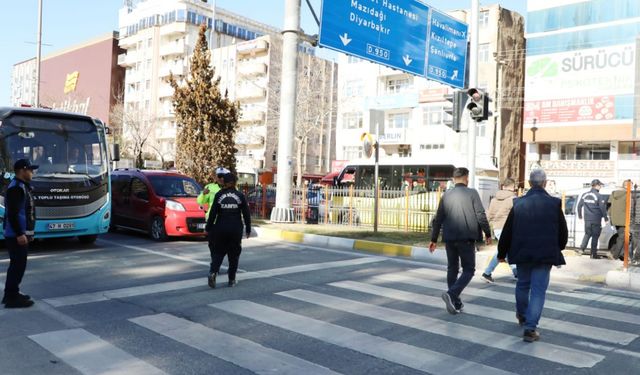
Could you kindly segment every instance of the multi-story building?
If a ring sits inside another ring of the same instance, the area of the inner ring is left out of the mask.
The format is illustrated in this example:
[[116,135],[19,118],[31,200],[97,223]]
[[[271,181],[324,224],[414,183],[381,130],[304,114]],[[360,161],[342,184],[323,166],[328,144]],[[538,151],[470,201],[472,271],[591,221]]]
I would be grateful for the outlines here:
[[528,5],[524,137],[527,144],[527,169],[542,166],[558,191],[581,187],[596,177],[606,183],[620,183],[629,177],[635,182],[640,181],[640,140],[633,130],[634,107],[636,68],[636,39],[640,32],[640,8],[637,0],[569,0],[557,1],[529,0]]
[[[228,92],[230,99],[238,101],[241,107],[240,127],[236,136],[236,144],[239,151],[237,158],[239,170],[258,169],[275,170],[277,163],[277,154],[280,98],[282,55],[282,38],[278,35],[268,35],[249,41],[213,50],[212,61],[216,74],[220,79],[220,90]],[[294,145],[294,172],[299,157],[303,174],[323,174],[329,171],[331,160],[335,159],[335,117],[337,104],[335,96],[337,91],[337,64],[314,56],[314,49],[301,43],[299,50],[296,134],[297,141]]]
[[210,47],[215,48],[226,46],[265,35],[279,33],[278,29],[246,18],[220,8],[215,8],[215,18],[211,2],[200,0],[143,0],[133,2],[121,9],[119,14],[120,36],[120,46],[127,51],[118,57],[118,63],[126,69],[124,104],[128,113],[137,112],[149,126],[143,126],[142,129],[152,129],[148,143],[164,161],[174,160],[177,125],[173,111],[172,100],[173,90],[167,81],[171,72],[180,82],[189,71],[189,60],[192,55],[197,39],[200,25],[204,24],[208,26],[210,31],[209,40]]
[[35,57],[27,60],[14,64],[12,71],[10,103],[13,106],[28,105],[35,105],[35,89],[36,71],[37,67]]
[[[342,56],[340,62],[338,93],[340,103],[337,126],[337,156],[344,160],[363,158],[360,136],[364,132],[378,133],[383,157],[414,158],[435,163],[452,164],[464,167],[467,163],[467,132],[457,133],[445,125],[447,101],[444,96],[453,92],[450,87],[351,57]],[[488,93],[493,100],[492,109],[493,115],[488,120],[477,125],[477,152],[476,165],[478,175],[509,177],[522,180],[521,155],[522,88],[524,53],[524,20],[521,15],[498,6],[482,7],[480,14],[479,61],[478,87]],[[451,15],[468,23],[470,16],[470,11],[454,11]]]
[[[41,106],[85,114],[108,121],[119,96],[123,89],[124,79],[124,69],[117,64],[117,57],[122,51],[118,46],[118,32],[111,32],[106,34],[49,54],[43,57],[41,64],[39,101]],[[13,105],[35,104],[35,95],[36,63],[34,58],[24,62],[14,65],[12,81],[12,96],[11,101]]]

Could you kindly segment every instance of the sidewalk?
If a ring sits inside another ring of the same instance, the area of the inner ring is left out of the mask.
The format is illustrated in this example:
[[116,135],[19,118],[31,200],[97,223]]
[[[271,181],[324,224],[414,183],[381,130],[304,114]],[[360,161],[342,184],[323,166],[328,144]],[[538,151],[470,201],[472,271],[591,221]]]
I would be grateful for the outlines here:
[[[312,246],[354,251],[389,256],[396,256],[417,259],[446,265],[447,261],[443,243],[439,244],[437,249],[432,255],[426,247],[397,244],[322,235],[279,229],[271,229],[269,225],[255,227],[259,238],[270,240],[284,241]],[[628,290],[640,291],[640,267],[630,267],[628,272],[623,271],[621,261],[604,259],[593,260],[586,256],[578,255],[574,250],[564,250],[565,258],[567,264],[559,269],[554,267],[552,271],[552,278],[570,281],[602,283],[612,287]],[[476,273],[482,272],[497,249],[495,245],[481,248],[477,254],[476,263]],[[507,264],[500,264],[495,272],[500,275],[511,275],[510,269]]]

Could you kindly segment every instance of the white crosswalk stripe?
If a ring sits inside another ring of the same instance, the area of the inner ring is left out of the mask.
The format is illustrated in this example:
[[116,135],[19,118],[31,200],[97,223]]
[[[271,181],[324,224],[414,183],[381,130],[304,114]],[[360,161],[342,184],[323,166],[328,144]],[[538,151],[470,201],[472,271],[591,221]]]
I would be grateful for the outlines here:
[[[545,302],[545,309],[551,309],[581,315],[592,317],[597,317],[618,322],[622,322],[640,325],[640,315],[636,315],[617,311],[587,306],[555,301],[547,299]],[[434,289],[443,290],[447,289],[445,281],[436,281],[431,279],[440,279],[435,275],[418,272],[410,271],[416,277],[405,274],[385,274],[374,277],[381,280],[425,287]],[[491,299],[509,302],[514,302],[514,293],[507,293],[468,286],[464,291],[464,295]]]
[[497,375],[511,373],[496,368],[458,358],[444,354],[375,336],[344,327],[244,300],[233,300],[210,305],[212,307],[277,327],[342,347],[370,355],[415,369],[428,372],[435,375],[441,374],[445,375],[466,375],[470,373],[478,375],[486,374]]
[[225,333],[167,314],[159,314],[130,319],[130,321],[157,333],[244,368],[261,375],[274,374],[274,373],[288,375],[313,374],[324,375],[339,374],[326,368],[285,353],[265,347],[248,340]]
[[[636,334],[606,329],[564,321],[546,318],[541,321],[541,329],[548,330],[611,343],[626,345],[640,337]],[[329,284],[336,287],[347,289],[369,294],[423,305],[442,308],[442,300],[436,297],[373,285],[366,283],[351,281],[343,281]],[[464,313],[512,323],[516,322],[515,312],[466,302],[464,308]]]
[[[509,335],[437,319],[393,309],[359,302],[314,292],[302,290],[294,290],[279,293],[280,295],[333,309],[376,319],[419,330],[494,348],[510,352],[517,353],[574,367],[592,367],[604,359],[604,356],[547,343],[542,341],[534,346],[524,342],[519,336]],[[557,356],[557,352],[563,352],[562,356]]]
[[83,374],[92,375],[98,374],[121,375],[135,374],[140,375],[162,375],[166,373],[143,361],[138,359],[83,329],[72,329],[51,332],[29,336],[29,338]]

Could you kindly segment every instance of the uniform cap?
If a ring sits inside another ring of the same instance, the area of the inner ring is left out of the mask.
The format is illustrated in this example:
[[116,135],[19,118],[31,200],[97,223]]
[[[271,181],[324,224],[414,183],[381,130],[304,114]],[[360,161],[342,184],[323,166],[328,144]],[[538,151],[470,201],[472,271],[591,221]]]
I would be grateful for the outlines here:
[[39,166],[37,165],[32,165],[31,162],[27,159],[18,159],[14,164],[14,171],[19,171],[17,170],[26,169],[35,170],[39,168]]
[[595,186],[598,185],[603,186],[603,183],[598,179],[594,179],[593,181],[592,179],[591,186]]
[[216,167],[216,175],[225,175],[230,173],[231,172],[227,169],[222,167],[218,167],[217,169]]

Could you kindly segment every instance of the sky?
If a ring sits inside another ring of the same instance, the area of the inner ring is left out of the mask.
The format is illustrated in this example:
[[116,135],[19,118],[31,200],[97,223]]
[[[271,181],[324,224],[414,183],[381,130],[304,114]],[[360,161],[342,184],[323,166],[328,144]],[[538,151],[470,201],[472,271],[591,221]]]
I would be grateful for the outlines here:
[[[118,11],[122,6],[123,0],[43,0],[43,21],[42,52],[43,56],[118,29]],[[10,99],[11,72],[13,64],[35,57],[36,53],[38,4],[38,0],[0,0],[0,7],[4,16],[0,26],[0,86],[0,106],[9,105]],[[282,28],[285,0],[216,0],[218,6],[264,23]],[[442,10],[462,9],[470,7],[470,0],[426,0],[429,5]],[[306,33],[312,35],[318,33],[318,28],[304,0],[302,0],[301,26]],[[505,8],[517,11],[523,15],[526,15],[526,0],[481,0],[481,4],[488,5],[499,3]],[[319,16],[322,0],[310,0]]]

